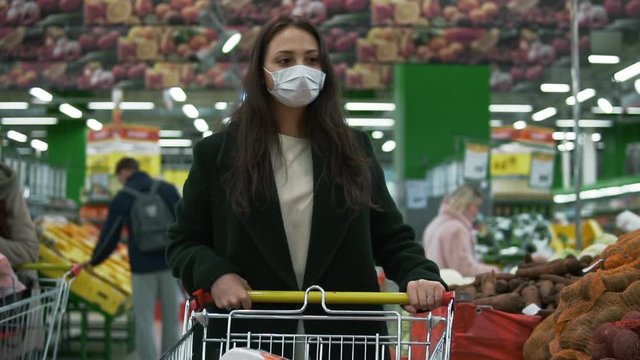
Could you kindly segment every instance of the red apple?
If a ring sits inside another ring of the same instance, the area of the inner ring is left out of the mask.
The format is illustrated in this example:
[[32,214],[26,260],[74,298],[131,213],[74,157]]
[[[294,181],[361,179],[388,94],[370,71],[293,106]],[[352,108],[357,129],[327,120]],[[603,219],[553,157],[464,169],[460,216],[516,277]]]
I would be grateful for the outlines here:
[[519,67],[512,67],[510,70],[510,72],[511,76],[514,81],[518,81],[521,80],[525,78],[525,70]]
[[422,7],[422,15],[428,18],[433,18],[440,15],[442,11],[441,7],[440,0],[422,0],[424,1]]
[[337,38],[337,39],[334,44],[333,48],[338,52],[346,52],[353,48],[356,44],[357,40],[350,36],[344,36]]
[[335,13],[342,12],[344,7],[344,1],[342,0],[323,0],[323,2],[326,8],[329,12]]
[[185,23],[190,24],[196,23],[198,20],[200,11],[194,6],[185,6],[181,11],[181,16]]
[[567,38],[562,37],[560,38],[554,38],[552,42],[552,46],[557,55],[565,55],[570,53],[570,40]]
[[37,3],[41,11],[41,12],[48,13],[54,12],[58,9],[58,5],[56,0],[37,0]]
[[86,2],[84,5],[84,14],[85,22],[91,24],[96,23],[100,20],[104,20],[106,16],[107,4],[103,2]]
[[478,0],[457,0],[457,5],[460,11],[465,12],[469,12],[474,9],[480,8],[480,4]]
[[482,4],[481,9],[485,12],[486,16],[490,19],[493,17],[497,16],[499,12],[499,9],[496,3],[490,2],[486,2]]
[[79,9],[82,4],[82,0],[60,0],[58,4],[59,8],[62,12],[72,12],[78,9]]
[[144,76],[147,68],[147,65],[144,63],[137,63],[129,68],[127,72],[127,77],[131,79],[133,79],[140,78]]
[[97,41],[96,44],[97,49],[102,50],[106,50],[111,49],[115,47],[118,41],[118,35],[115,35],[110,33],[100,37]]
[[163,81],[163,77],[161,73],[160,73],[155,72],[151,70],[145,73],[145,87],[148,89],[162,89],[164,86]]
[[357,42],[356,49],[358,61],[363,62],[369,62],[376,61],[376,48],[374,44],[364,39],[359,39]]
[[124,65],[120,64],[114,65],[111,71],[114,77],[119,80],[122,79],[126,78],[127,74],[127,70]]
[[345,7],[348,12],[357,12],[361,11],[365,9],[369,6],[369,0],[345,0]]
[[361,89],[363,86],[363,74],[360,73],[352,69],[348,69],[346,72],[346,85],[348,88],[357,89]]
[[81,47],[85,52],[93,50],[96,48],[96,39],[91,34],[87,34],[85,33],[81,35],[80,35],[78,39],[78,43],[79,43]]
[[372,20],[373,24],[385,24],[393,22],[394,14],[394,10],[391,4],[374,3],[372,6]]
[[628,16],[632,17],[636,17],[640,16],[640,0],[631,0],[626,4],[625,8],[625,12]]
[[428,61],[432,59],[434,55],[434,54],[430,47],[425,45],[422,45],[417,48],[416,53],[419,59],[423,61]]
[[605,8],[608,15],[613,17],[617,17],[622,15],[623,13],[623,4],[622,0],[605,0],[604,3],[604,8]]
[[121,38],[118,42],[118,59],[121,61],[126,61],[135,60],[137,57],[137,49],[136,44],[128,40]]
[[138,16],[142,17],[150,14],[154,12],[153,3],[151,0],[136,0],[135,2],[134,9],[134,13]]
[[166,13],[171,10],[171,6],[167,3],[161,3],[156,6],[155,11],[157,18],[162,19],[164,18]]

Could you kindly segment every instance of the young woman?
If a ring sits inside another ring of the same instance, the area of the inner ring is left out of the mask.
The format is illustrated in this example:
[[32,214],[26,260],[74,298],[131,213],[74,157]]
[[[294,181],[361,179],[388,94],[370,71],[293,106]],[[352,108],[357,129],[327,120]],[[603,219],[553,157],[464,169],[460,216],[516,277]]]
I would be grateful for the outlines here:
[[[172,240],[167,255],[175,275],[181,279],[189,292],[202,287],[210,291],[215,300],[216,311],[257,308],[261,305],[251,303],[246,290],[302,290],[318,284],[328,291],[379,291],[374,265],[381,265],[389,278],[396,281],[411,301],[410,311],[432,308],[441,301],[444,285],[436,265],[424,257],[423,249],[414,239],[414,232],[403,220],[386,188],[382,169],[376,161],[368,136],[347,126],[342,115],[339,89],[325,44],[315,28],[303,19],[283,17],[267,22],[257,38],[244,83],[245,98],[225,130],[201,141],[194,147],[194,160],[183,191],[184,196],[177,209],[177,222],[170,232]],[[304,331],[294,322],[253,322],[237,326],[240,332],[294,333],[302,331],[308,334],[373,334],[386,332],[382,327],[363,322],[304,322]],[[355,308],[380,310],[377,306]],[[318,307],[311,307],[310,312],[319,312]],[[278,308],[293,308],[287,304]]]

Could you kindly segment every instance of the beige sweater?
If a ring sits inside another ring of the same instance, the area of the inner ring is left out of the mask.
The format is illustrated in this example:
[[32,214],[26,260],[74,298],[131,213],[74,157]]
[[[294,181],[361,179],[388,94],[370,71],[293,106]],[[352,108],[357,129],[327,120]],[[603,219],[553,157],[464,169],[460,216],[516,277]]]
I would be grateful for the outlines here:
[[7,223],[9,230],[9,237],[0,236],[0,252],[7,257],[13,267],[28,262],[34,262],[38,260],[38,241],[35,228],[19,185],[17,174],[6,165],[0,164],[0,198],[4,201],[6,208],[6,218],[1,220]]
[[440,269],[447,268],[456,270],[464,276],[474,276],[478,274],[494,270],[499,271],[497,267],[492,266],[481,263],[477,258],[475,249],[476,245],[476,239],[472,232],[472,225],[470,221],[463,216],[455,213],[449,209],[447,205],[443,204],[440,209],[438,215],[426,228],[423,235],[423,243],[426,257],[436,262]]

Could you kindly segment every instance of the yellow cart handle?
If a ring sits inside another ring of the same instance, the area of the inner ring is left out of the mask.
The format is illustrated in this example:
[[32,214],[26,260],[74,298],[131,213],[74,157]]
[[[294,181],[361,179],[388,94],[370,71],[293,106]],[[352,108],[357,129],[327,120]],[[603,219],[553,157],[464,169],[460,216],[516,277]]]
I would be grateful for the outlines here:
[[[325,292],[325,304],[346,304],[369,305],[382,305],[386,304],[405,305],[409,305],[409,299],[407,293],[377,292]],[[304,291],[272,291],[250,290],[248,292],[252,302],[261,303],[295,303],[300,304],[304,303],[306,296],[308,303],[315,304],[322,303],[322,292],[316,291],[311,291],[307,293]],[[193,293],[195,300],[194,308],[199,308],[205,304],[214,302],[212,295],[203,289],[200,289]],[[455,298],[455,293],[452,291],[443,293],[442,305],[448,305],[451,300]]]
[[77,276],[81,272],[83,268],[82,264],[64,264],[42,263],[25,263],[19,266],[18,265],[18,270],[29,270],[52,271],[62,271],[66,272],[69,271],[73,276]]

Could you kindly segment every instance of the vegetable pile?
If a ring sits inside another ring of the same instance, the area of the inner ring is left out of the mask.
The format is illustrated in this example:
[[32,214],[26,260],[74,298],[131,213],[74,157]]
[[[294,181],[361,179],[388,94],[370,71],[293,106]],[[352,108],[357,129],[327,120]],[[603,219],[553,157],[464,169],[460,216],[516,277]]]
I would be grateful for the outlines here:
[[622,317],[621,321],[605,323],[599,326],[594,333],[593,339],[591,359],[640,359],[640,311],[630,311]]
[[558,306],[561,292],[563,288],[573,283],[579,279],[583,268],[589,266],[594,259],[590,256],[585,256],[579,259],[574,256],[569,256],[564,259],[558,259],[545,263],[526,262],[521,264],[515,274],[499,273],[485,273],[477,276],[473,284],[458,287],[452,286],[456,291],[457,295],[464,293],[473,299],[474,304],[479,305],[490,306],[498,310],[513,313],[521,313],[525,307],[534,304],[539,308],[538,314],[545,317],[552,313]]

